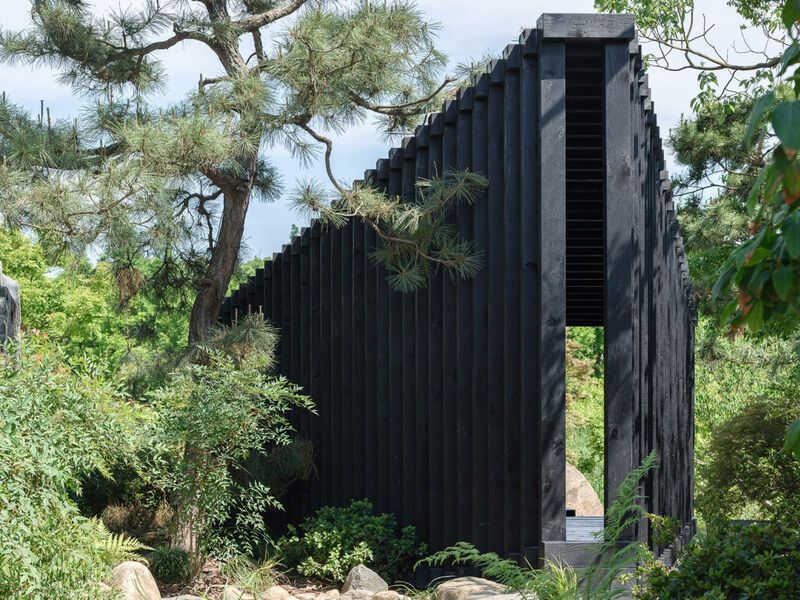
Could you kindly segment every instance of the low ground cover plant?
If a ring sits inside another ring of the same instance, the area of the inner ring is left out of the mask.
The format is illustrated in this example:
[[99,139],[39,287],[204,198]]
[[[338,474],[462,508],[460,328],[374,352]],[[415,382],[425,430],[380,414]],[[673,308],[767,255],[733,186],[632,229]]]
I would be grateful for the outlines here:
[[424,555],[426,548],[425,544],[417,542],[415,528],[411,526],[400,529],[393,514],[374,514],[372,503],[367,500],[358,500],[345,507],[324,507],[297,527],[290,526],[287,534],[279,540],[278,546],[283,564],[300,574],[337,582],[343,582],[351,568],[359,564],[367,564],[388,581],[395,581],[410,573],[416,560]]

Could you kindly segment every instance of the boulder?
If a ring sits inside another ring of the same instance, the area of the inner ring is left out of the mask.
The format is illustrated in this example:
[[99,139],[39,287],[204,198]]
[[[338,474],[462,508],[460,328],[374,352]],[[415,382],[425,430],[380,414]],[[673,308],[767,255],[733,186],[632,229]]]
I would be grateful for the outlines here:
[[340,595],[340,600],[371,600],[375,594],[371,590],[365,589],[353,589],[347,591]]
[[179,596],[167,598],[163,598],[162,600],[204,600],[202,597],[193,595],[181,595]]
[[245,592],[234,586],[227,585],[224,589],[220,600],[255,600],[253,595]]
[[260,594],[260,600],[287,600],[291,597],[288,591],[282,587],[277,585],[269,588],[265,591]]
[[349,573],[341,592],[344,594],[352,590],[368,590],[374,594],[383,591],[388,590],[388,584],[376,573],[364,565],[356,565]]
[[574,509],[576,516],[604,516],[604,508],[597,494],[587,479],[578,469],[568,463],[566,466],[566,507],[569,509]]
[[18,336],[20,327],[20,302],[19,287],[15,280],[3,275],[0,271],[0,350],[7,340],[13,340]]
[[505,595],[506,589],[503,585],[486,579],[475,577],[459,577],[441,583],[436,589],[435,596],[435,600],[478,600],[482,598]]
[[113,571],[112,576],[111,587],[118,592],[119,592],[124,600],[161,600],[161,595],[154,578],[147,567],[141,563],[133,561],[126,561],[117,566]]
[[393,590],[388,590],[377,593],[373,596],[373,600],[403,600],[404,596]]
[[296,599],[297,600],[316,600],[317,596],[317,594],[313,593],[297,593],[293,595]]

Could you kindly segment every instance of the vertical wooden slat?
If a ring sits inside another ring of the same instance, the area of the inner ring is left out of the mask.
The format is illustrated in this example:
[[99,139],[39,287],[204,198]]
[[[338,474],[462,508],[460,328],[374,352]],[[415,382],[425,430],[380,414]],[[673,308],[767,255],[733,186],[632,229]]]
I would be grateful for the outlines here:
[[[293,259],[300,261],[299,338],[300,370],[299,375],[299,381],[305,393],[313,396],[313,390],[311,384],[311,347],[312,343],[311,292],[311,233],[309,228],[302,228],[300,238],[300,256]],[[300,436],[313,444],[313,436],[311,427],[312,415],[309,411],[297,408],[296,410]],[[303,481],[301,486],[300,509],[301,515],[310,514],[312,503],[310,481]]]
[[[444,276],[441,269],[431,272],[427,293],[429,326],[428,331],[428,453],[429,465],[428,469],[429,509],[429,542],[432,548],[441,548],[445,542],[442,528],[443,516],[443,478],[444,474],[442,429],[443,425],[443,395],[442,334],[442,290]],[[441,114],[431,115],[429,122],[428,176],[433,177],[442,173],[442,148],[443,118]]]
[[[322,312],[321,255],[321,225],[316,219],[311,222],[310,239],[309,279],[310,297],[310,325],[308,335],[308,342],[310,349],[310,383],[309,390],[312,400],[318,403],[322,401],[322,382],[324,367],[321,361],[322,350],[321,343],[323,336]],[[319,477],[319,472],[322,449],[322,423],[319,414],[319,404],[317,404],[317,415],[308,414],[310,435],[313,447],[313,459],[317,472],[312,474],[310,486],[310,510],[317,510],[321,505],[321,483]]]
[[341,425],[340,434],[342,438],[340,451],[342,463],[340,475],[342,482],[342,501],[346,502],[354,498],[354,490],[355,474],[353,470],[354,462],[354,410],[353,377],[354,362],[353,349],[354,340],[353,323],[354,308],[353,303],[353,266],[354,262],[353,247],[354,224],[351,219],[342,229],[341,236],[341,311],[342,319],[341,330]]
[[[457,455],[457,428],[460,410],[459,399],[457,395],[456,356],[457,333],[456,328],[457,309],[456,286],[450,274],[446,274],[443,279],[442,294],[442,360],[443,374],[442,403],[443,411],[441,432],[443,444],[443,453],[441,458],[443,462],[443,533],[446,543],[457,538],[457,498],[460,492],[457,485],[458,460]],[[457,130],[458,104],[455,99],[445,103],[443,114],[444,118],[442,169],[443,173],[457,169]],[[453,225],[454,215],[448,216],[448,224]]]
[[264,283],[265,271],[263,267],[260,268],[257,268],[254,277],[254,288],[253,313],[255,314],[264,315]]
[[520,353],[521,335],[520,294],[521,290],[520,185],[520,56],[519,45],[509,46],[504,54],[506,67],[504,93],[504,161],[505,165],[504,176],[505,183],[504,206],[505,253],[504,294],[504,345],[505,435],[505,472],[504,479],[506,546],[511,557],[522,552],[521,533],[519,522],[521,507],[520,493],[522,456],[520,452],[522,432],[520,428],[521,416],[520,393],[521,374]]
[[[605,504],[607,508],[617,497],[617,491],[627,473],[633,469],[634,402],[632,351],[633,321],[632,270],[633,264],[631,230],[632,213],[631,198],[631,147],[629,51],[627,43],[606,43],[605,48],[605,78],[606,82],[605,103],[604,142],[606,153],[606,251],[605,356],[604,392],[605,396]],[[633,532],[629,531],[622,535],[625,540],[632,539]]]
[[[473,207],[473,230],[472,239],[474,250],[482,255],[484,264],[473,281],[473,317],[472,321],[474,352],[472,357],[473,447],[474,464],[473,469],[473,478],[476,483],[488,481],[489,473],[488,440],[488,364],[487,360],[489,339],[488,322],[488,279],[486,263],[488,248],[488,194],[485,193]],[[472,116],[472,167],[476,173],[488,176],[488,122],[487,113],[488,91],[488,74],[482,74],[476,79]],[[488,534],[489,492],[481,485],[474,485],[472,492],[473,529],[471,538],[479,549],[488,551]]]
[[352,330],[353,350],[352,390],[353,398],[353,455],[351,468],[353,472],[353,498],[364,498],[366,494],[366,454],[370,451],[366,443],[367,428],[372,426],[365,421],[366,408],[365,385],[365,361],[366,357],[365,342],[365,227],[363,221],[353,221],[352,245],[353,283],[353,294],[352,298],[353,316]]
[[563,43],[546,41],[541,44],[539,58],[540,113],[539,132],[541,164],[540,189],[538,208],[538,257],[540,276],[538,295],[539,325],[538,331],[540,430],[541,532],[542,540],[555,541],[564,540],[566,532],[565,509],[565,325],[565,236],[565,49]]
[[[379,281],[377,268],[368,257],[376,250],[378,242],[376,233],[371,227],[365,227],[365,302],[365,370],[364,391],[366,431],[365,448],[365,496],[374,500],[378,494],[378,473],[383,467],[378,461],[377,449],[380,443],[380,435],[378,425],[378,378],[383,376],[378,372],[377,359],[377,337],[378,321],[377,288]],[[375,170],[365,172],[365,185],[375,186]]]
[[[377,384],[377,426],[379,437],[376,451],[378,459],[378,493],[375,499],[377,511],[386,512],[390,510],[390,497],[395,491],[392,486],[390,467],[390,372],[389,357],[390,339],[389,335],[390,323],[390,289],[386,279],[387,273],[383,267],[379,267],[377,273],[377,313],[376,346],[378,379]],[[376,183],[379,190],[385,193],[388,187],[389,167],[387,159],[381,159],[376,164]]]
[[[429,511],[430,500],[429,471],[429,447],[430,441],[428,425],[429,396],[428,379],[428,333],[429,329],[428,310],[428,295],[430,284],[429,279],[425,287],[417,290],[414,295],[415,311],[415,419],[416,427],[415,504],[415,524],[417,528],[418,536],[421,540],[430,540]],[[415,171],[417,179],[427,179],[429,170],[428,126],[424,125],[417,128],[415,135]]]
[[486,265],[489,289],[488,304],[488,314],[489,344],[487,356],[488,366],[488,417],[485,425],[488,429],[488,458],[489,472],[487,481],[489,486],[488,545],[492,551],[506,553],[504,522],[504,479],[505,475],[504,452],[504,358],[503,354],[504,338],[504,263],[505,243],[504,220],[504,137],[504,94],[503,87],[505,71],[504,60],[492,61],[488,69],[489,76],[488,107],[488,178],[489,182],[488,199],[488,245]]
[[343,421],[342,367],[343,363],[342,351],[343,321],[344,308],[342,302],[342,228],[330,227],[330,261],[331,283],[330,294],[331,298],[330,381],[331,463],[329,476],[331,480],[331,495],[330,502],[335,505],[345,504],[346,489],[342,486],[342,471],[348,468],[343,456]]
[[[473,403],[472,392],[473,326],[472,303],[473,281],[460,277],[457,282],[456,319],[457,340],[456,355],[457,380],[456,399],[458,404],[457,421],[457,457],[458,493],[456,497],[457,539],[466,540],[472,538],[473,508],[474,471],[473,466],[475,459],[473,452]],[[473,105],[473,88],[459,90],[458,105],[459,111],[457,123],[457,170],[462,171],[472,171],[473,159],[472,113]],[[456,212],[456,225],[460,241],[470,241],[473,237],[473,206],[460,205]]]
[[320,233],[320,314],[321,318],[320,329],[320,336],[317,341],[320,351],[320,359],[321,375],[319,395],[316,399],[320,425],[321,437],[318,462],[320,483],[320,505],[329,505],[332,501],[332,440],[335,434],[332,428],[332,409],[331,374],[332,354],[331,350],[332,306],[331,284],[332,280],[331,267],[331,251],[330,247],[332,234],[330,228],[323,226]]
[[540,471],[537,463],[539,454],[538,396],[536,369],[531,366],[538,363],[537,328],[538,316],[537,271],[539,216],[537,212],[539,188],[538,139],[539,101],[537,67],[538,40],[535,31],[525,31],[521,37],[522,63],[520,73],[520,197],[521,277],[520,284],[521,316],[520,329],[521,341],[520,352],[522,376],[520,393],[522,408],[520,423],[522,432],[522,471],[520,491],[522,506],[520,518],[521,524],[520,528],[526,561],[535,565],[538,559],[540,529],[539,518],[539,499]]
[[[401,297],[402,309],[402,402],[403,424],[402,477],[402,495],[403,505],[402,512],[403,522],[416,523],[416,497],[418,493],[415,489],[417,460],[416,456],[418,450],[417,445],[415,353],[416,349],[415,332],[415,305],[416,301],[414,293],[403,293]],[[415,201],[416,181],[416,138],[405,138],[402,145],[401,188],[403,202],[411,202]]]
[[[392,288],[389,294],[389,399],[390,403],[389,416],[390,472],[392,490],[389,499],[389,505],[392,513],[402,520],[403,514],[403,390],[402,293]],[[387,193],[391,198],[399,198],[402,193],[402,149],[392,149],[389,154],[389,175]]]

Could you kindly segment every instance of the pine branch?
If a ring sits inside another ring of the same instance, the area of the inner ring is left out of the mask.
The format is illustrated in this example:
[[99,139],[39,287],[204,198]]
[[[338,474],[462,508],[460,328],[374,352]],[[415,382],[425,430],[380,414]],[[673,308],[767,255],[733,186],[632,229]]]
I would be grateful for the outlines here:
[[236,28],[243,31],[251,32],[288,16],[300,9],[309,0],[292,0],[286,4],[257,14],[245,17],[235,22]]

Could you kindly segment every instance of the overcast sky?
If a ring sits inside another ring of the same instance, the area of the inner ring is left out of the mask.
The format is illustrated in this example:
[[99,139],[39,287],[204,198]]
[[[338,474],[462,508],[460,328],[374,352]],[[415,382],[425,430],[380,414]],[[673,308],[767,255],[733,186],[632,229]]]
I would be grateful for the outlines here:
[[[534,26],[539,15],[545,12],[592,12],[592,0],[501,0],[465,2],[461,0],[417,0],[429,20],[440,23],[439,46],[449,57],[451,66],[490,53],[498,56],[505,46],[516,41],[521,29]],[[44,68],[0,65],[0,90],[5,91],[13,102],[37,112],[41,99],[50,107],[53,118],[71,118],[80,115],[80,99],[73,96],[70,89],[57,83],[57,73]],[[162,103],[179,100],[189,91],[195,88],[199,75],[210,76],[220,71],[216,58],[206,47],[194,42],[185,43],[160,55],[169,76],[166,89],[157,100]],[[259,203],[251,206],[246,225],[245,242],[252,255],[269,256],[287,241],[292,224],[305,225],[303,219],[289,209],[285,201],[279,200],[271,204]],[[351,130],[336,140],[333,163],[337,177],[347,180],[357,179],[381,157],[385,157],[388,146],[367,123]],[[650,86],[663,133],[674,126],[683,114],[689,114],[689,101],[697,90],[696,74],[690,71],[676,73],[654,70],[650,75]],[[727,46],[740,35],[735,16],[722,0],[698,1],[715,25],[714,35],[719,42]],[[321,163],[304,170],[283,149],[270,150],[270,157],[283,174],[286,189],[291,189],[298,179],[325,179]],[[0,26],[7,31],[28,27],[30,3],[25,0],[0,0]],[[120,5],[121,0],[96,0],[92,3],[98,12]],[[122,4],[135,4],[142,0],[132,0]]]

